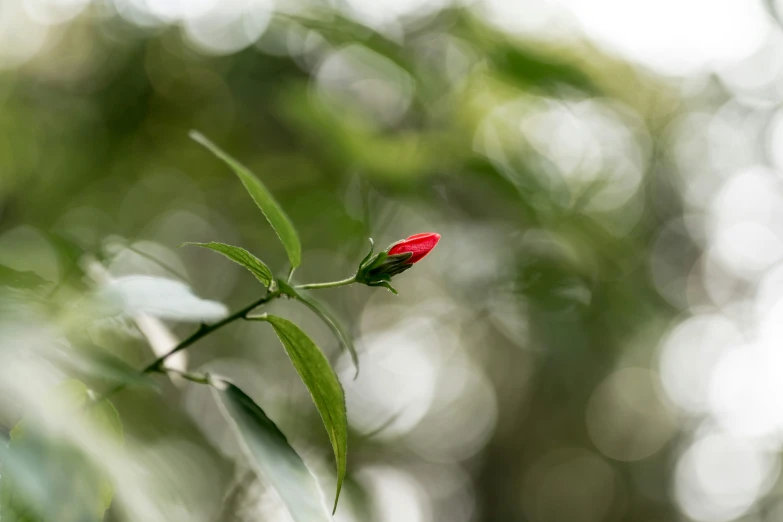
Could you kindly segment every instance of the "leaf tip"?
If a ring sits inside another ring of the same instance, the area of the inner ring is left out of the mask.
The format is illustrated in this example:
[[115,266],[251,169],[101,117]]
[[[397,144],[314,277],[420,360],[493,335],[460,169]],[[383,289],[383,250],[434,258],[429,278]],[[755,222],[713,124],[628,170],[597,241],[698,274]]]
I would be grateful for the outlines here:
[[208,141],[206,137],[198,131],[194,129],[192,129],[188,132],[188,136],[195,141],[200,143],[204,145],[206,141]]
[[336,513],[337,508],[340,494],[342,486],[342,482],[341,480],[338,484],[337,489],[335,500],[332,513],[333,517]]

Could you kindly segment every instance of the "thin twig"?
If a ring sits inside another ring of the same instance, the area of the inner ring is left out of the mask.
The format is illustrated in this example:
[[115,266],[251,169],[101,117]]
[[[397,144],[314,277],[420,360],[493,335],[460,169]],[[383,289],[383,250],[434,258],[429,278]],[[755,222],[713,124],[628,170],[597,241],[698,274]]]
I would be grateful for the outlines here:
[[198,374],[182,371],[174,368],[166,367],[161,367],[160,369],[163,373],[174,374],[179,376],[189,381],[201,384],[210,384],[211,382],[207,374]]
[[315,283],[298,285],[293,288],[302,290],[311,289],[318,289],[331,288],[348,285],[354,283],[356,280],[356,275],[351,277],[343,280],[323,283]]
[[[187,338],[179,343],[168,352],[159,357],[140,371],[141,374],[156,373],[165,373],[163,363],[170,357],[176,353],[190,346],[202,338],[224,326],[237,320],[246,318],[247,314],[256,308],[282,295],[281,290],[275,290],[262,298],[248,305],[220,321],[211,325],[202,324],[200,328]],[[96,402],[99,402],[110,397],[126,388],[126,384],[121,384],[100,396]]]
[[262,305],[281,295],[280,289],[267,294],[266,296],[250,304],[220,321],[211,325],[202,325],[200,329],[174,347],[167,353],[161,356],[142,370],[142,373],[146,373],[157,372],[168,357],[188,347],[197,341],[224,326],[236,320],[245,318],[248,313],[257,307]]

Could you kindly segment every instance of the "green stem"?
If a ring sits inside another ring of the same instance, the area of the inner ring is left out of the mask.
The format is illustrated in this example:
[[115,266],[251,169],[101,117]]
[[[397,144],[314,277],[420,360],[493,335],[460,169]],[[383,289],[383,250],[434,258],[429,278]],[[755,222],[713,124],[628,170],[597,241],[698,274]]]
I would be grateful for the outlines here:
[[[282,295],[282,291],[279,289],[269,293],[262,298],[248,305],[231,315],[218,322],[211,325],[203,325],[195,332],[190,336],[178,344],[168,352],[158,358],[139,372],[143,374],[159,372],[162,373],[176,371],[169,368],[163,368],[163,364],[169,357],[193,344],[197,341],[224,326],[236,320],[245,318],[250,311]],[[98,403],[125,389],[126,384],[119,384],[114,388],[105,393],[94,402]],[[193,377],[192,374],[183,375],[183,372],[177,372],[185,378]]]
[[279,289],[269,293],[264,297],[252,303],[220,321],[211,325],[202,325],[202,327],[169,351],[151,363],[141,371],[144,373],[152,373],[161,371],[161,366],[169,357],[182,350],[188,347],[197,341],[224,326],[236,320],[245,318],[248,313],[257,307],[266,303],[280,296],[281,292]]
[[297,289],[305,290],[312,289],[318,289],[331,288],[348,285],[356,282],[356,275],[351,277],[343,280],[330,282],[320,283],[314,283],[308,284],[298,285],[293,288]]
[[173,368],[165,367],[161,367],[160,370],[164,373],[175,374],[187,380],[198,383],[203,384],[210,384],[210,380],[208,375],[204,374],[197,374],[181,371]]
[[[245,319],[252,310],[284,294],[280,288],[269,293],[262,298],[250,304],[218,322],[211,325],[203,325],[198,330],[178,344],[168,352],[159,357],[143,369],[141,373],[145,374],[150,373],[172,371],[169,367],[164,369],[163,365],[167,359],[178,352],[187,348],[202,338],[223,327],[239,319]],[[330,282],[299,285],[293,288],[301,290],[331,288],[349,285],[356,282],[356,276],[342,280]],[[122,384],[104,394],[101,400],[105,399],[125,388]],[[292,269],[290,275],[294,274]],[[188,378],[185,374],[181,376]]]

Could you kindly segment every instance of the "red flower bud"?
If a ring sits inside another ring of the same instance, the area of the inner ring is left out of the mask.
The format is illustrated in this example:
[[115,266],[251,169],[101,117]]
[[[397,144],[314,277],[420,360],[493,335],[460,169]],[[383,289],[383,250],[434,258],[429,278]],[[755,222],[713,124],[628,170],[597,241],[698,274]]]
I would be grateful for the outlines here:
[[441,236],[436,233],[420,233],[412,236],[393,244],[386,250],[373,255],[373,242],[370,238],[371,249],[361,262],[354,278],[356,282],[370,286],[384,286],[394,293],[397,293],[390,283],[393,277],[405,271],[427,255],[436,246]]
[[392,245],[387,252],[389,256],[400,254],[412,253],[411,257],[406,260],[406,264],[414,264],[423,258],[432,251],[440,239],[440,235],[436,233],[419,233],[411,236]]

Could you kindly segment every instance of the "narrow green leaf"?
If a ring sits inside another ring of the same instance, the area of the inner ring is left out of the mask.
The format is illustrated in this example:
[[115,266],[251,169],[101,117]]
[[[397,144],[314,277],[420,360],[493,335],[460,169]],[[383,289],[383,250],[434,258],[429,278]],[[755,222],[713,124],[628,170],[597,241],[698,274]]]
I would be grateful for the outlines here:
[[326,304],[319,301],[310,295],[300,290],[296,290],[289,285],[281,281],[280,285],[285,293],[293,297],[303,303],[324,321],[331,330],[340,343],[343,348],[349,352],[355,369],[355,379],[358,375],[359,367],[358,355],[352,337],[343,324],[330,309]]
[[190,131],[190,137],[208,149],[220,159],[224,161],[237,175],[270,224],[277,234],[287,253],[292,268],[298,267],[301,263],[301,244],[296,230],[290,220],[270,193],[260,180],[245,167],[197,131]]
[[347,448],[347,418],[344,393],[337,377],[323,353],[301,329],[290,321],[276,316],[264,315],[255,319],[268,322],[272,325],[288,354],[295,368],[308,389],[321,416],[332,444],[337,466],[337,486],[333,513],[335,511],[346,470]]
[[202,247],[210,249],[220,253],[226,257],[249,270],[258,280],[268,288],[272,285],[273,280],[273,276],[269,268],[261,261],[245,249],[230,245],[217,242],[202,243],[192,242],[181,243],[180,247],[189,245]]
[[227,381],[213,380],[213,394],[234,427],[256,472],[273,486],[286,506],[295,522],[326,522],[330,519],[322,502],[322,496],[315,479],[305,465],[301,458],[290,445],[285,436],[256,403],[237,387]]

